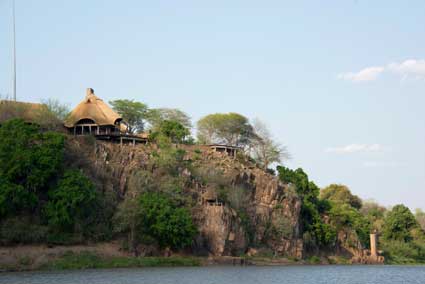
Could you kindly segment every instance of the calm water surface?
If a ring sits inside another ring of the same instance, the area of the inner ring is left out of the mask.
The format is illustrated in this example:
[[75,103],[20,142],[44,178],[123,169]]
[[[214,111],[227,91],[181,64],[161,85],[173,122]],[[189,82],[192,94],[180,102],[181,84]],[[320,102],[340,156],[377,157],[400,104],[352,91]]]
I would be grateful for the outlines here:
[[219,284],[223,283],[244,284],[258,283],[265,284],[273,283],[290,284],[294,283],[337,284],[374,283],[378,284],[397,283],[416,283],[425,284],[425,266],[291,266],[287,267],[207,267],[185,268],[154,268],[132,269],[88,270],[72,271],[4,273],[0,274],[0,283],[17,284],[108,284],[166,284],[170,283],[187,284]]

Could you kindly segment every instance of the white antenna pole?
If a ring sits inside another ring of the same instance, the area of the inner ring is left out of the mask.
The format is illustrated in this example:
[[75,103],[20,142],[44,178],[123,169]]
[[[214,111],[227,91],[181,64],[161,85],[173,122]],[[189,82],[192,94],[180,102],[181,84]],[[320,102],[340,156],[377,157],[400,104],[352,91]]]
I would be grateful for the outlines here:
[[13,0],[13,96],[15,102],[16,100],[16,45],[15,26],[15,0]]

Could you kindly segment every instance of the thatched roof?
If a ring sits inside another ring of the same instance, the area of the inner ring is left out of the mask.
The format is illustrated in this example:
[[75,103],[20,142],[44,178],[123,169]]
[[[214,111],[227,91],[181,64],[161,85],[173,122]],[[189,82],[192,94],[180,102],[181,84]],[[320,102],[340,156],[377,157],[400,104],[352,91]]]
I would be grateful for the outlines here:
[[32,103],[22,102],[7,100],[0,100],[0,121],[2,121],[13,118],[20,118],[28,122],[36,122],[48,109],[46,105],[37,103]]
[[65,124],[66,127],[74,127],[80,120],[85,119],[89,119],[94,121],[98,125],[115,125],[117,120],[122,120],[122,118],[119,114],[114,111],[101,99],[95,95],[93,89],[89,88],[87,92],[86,98],[80,103],[77,106],[70,114],[68,118],[66,119]]

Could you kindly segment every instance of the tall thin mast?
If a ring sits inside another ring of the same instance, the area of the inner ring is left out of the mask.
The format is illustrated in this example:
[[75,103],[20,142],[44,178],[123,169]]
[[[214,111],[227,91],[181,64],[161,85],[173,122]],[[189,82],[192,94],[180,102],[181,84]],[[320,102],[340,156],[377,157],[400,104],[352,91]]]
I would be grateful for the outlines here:
[[13,0],[13,98],[15,102],[16,100],[16,45],[15,26],[15,0]]

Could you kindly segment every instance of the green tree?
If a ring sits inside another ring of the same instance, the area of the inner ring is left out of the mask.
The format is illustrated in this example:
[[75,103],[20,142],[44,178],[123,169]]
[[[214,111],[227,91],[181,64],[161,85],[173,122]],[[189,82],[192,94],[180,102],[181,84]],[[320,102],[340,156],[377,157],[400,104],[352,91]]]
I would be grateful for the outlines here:
[[252,140],[255,136],[253,128],[246,117],[236,113],[229,113],[223,114],[217,113],[208,115],[200,119],[197,123],[197,129],[198,131],[197,135],[199,143],[204,144],[215,144],[213,143],[244,147],[251,144]]
[[190,245],[196,233],[196,228],[193,223],[190,213],[186,208],[180,208],[169,198],[164,194],[153,192],[142,193],[140,200],[140,204],[141,216],[143,216],[142,223],[143,233],[155,239],[161,247],[169,247],[177,249]]
[[415,217],[407,207],[401,204],[398,205],[394,206],[392,210],[388,213],[384,221],[383,230],[383,235],[385,239],[390,240],[394,240],[408,242],[412,240],[411,230],[419,227]]
[[345,228],[353,229],[357,234],[361,242],[365,246],[369,246],[369,234],[371,230],[370,224],[368,221],[358,210],[347,203],[336,202],[332,202],[331,208],[329,211],[330,223],[339,231]]
[[141,224],[142,224],[143,216],[142,216],[138,200],[131,196],[125,199],[124,201],[119,204],[115,214],[113,217],[114,231],[120,233],[127,234],[127,241],[131,252],[135,252],[137,248],[138,243],[142,240],[142,233],[143,235]]
[[320,246],[329,246],[335,241],[336,233],[333,229],[326,224],[324,224],[321,218],[321,213],[322,213],[330,208],[330,204],[325,200],[319,200],[319,188],[311,181],[309,181],[308,176],[301,168],[296,169],[295,171],[279,165],[277,168],[279,179],[283,182],[295,186],[296,191],[302,200],[301,214],[302,226],[302,230],[311,242]]
[[360,209],[361,214],[366,217],[366,218],[371,225],[372,230],[376,231],[381,232],[386,212],[386,208],[380,205],[373,201],[364,201],[362,202],[362,206]]
[[402,205],[396,205],[387,215],[384,220],[383,233],[383,238],[380,239],[380,244],[385,253],[386,261],[389,263],[400,264],[421,263],[425,263],[425,233],[418,223],[414,216],[406,206]]
[[336,184],[332,184],[328,186],[321,190],[320,194],[320,198],[329,200],[333,202],[345,204],[347,204],[357,209],[359,209],[362,207],[362,203],[361,199],[357,196],[352,194],[348,187],[344,185]]
[[154,130],[158,127],[159,127],[162,122],[167,120],[169,121],[173,121],[177,122],[183,126],[188,129],[192,128],[192,124],[189,116],[184,112],[178,109],[168,108],[156,108],[158,109],[153,109],[149,110],[148,119],[147,119],[153,130]]
[[164,136],[170,139],[172,143],[184,143],[189,136],[190,136],[190,132],[189,129],[184,126],[180,123],[176,121],[170,120],[163,120],[156,129],[151,135],[151,138],[154,139],[160,135]]
[[115,100],[109,102],[115,111],[121,115],[123,119],[128,125],[128,131],[131,133],[139,133],[144,131],[145,125],[146,120],[148,116],[148,108],[146,104],[132,100]]
[[362,206],[362,200],[357,196],[352,194],[348,187],[336,184],[332,184],[321,190],[320,195],[320,199],[329,202],[331,206],[328,212],[330,224],[335,227],[336,231],[340,231],[344,229],[351,229],[355,231],[362,244],[365,246],[369,246],[369,234],[371,230],[371,224],[365,216],[361,214],[359,210]]
[[90,212],[93,207],[96,197],[96,191],[94,186],[91,181],[78,170],[67,170],[62,178],[56,187],[50,190],[48,194],[49,200],[45,208],[45,213],[47,217],[49,225],[56,229],[72,231],[74,226],[78,221],[82,221],[89,216]]
[[41,132],[38,126],[26,123],[20,119],[13,119],[3,123],[0,128],[0,215],[13,214],[17,214],[26,209],[31,210],[37,206],[39,195],[47,191],[50,185],[55,179],[62,166],[64,151],[64,136],[60,134],[51,132]]

